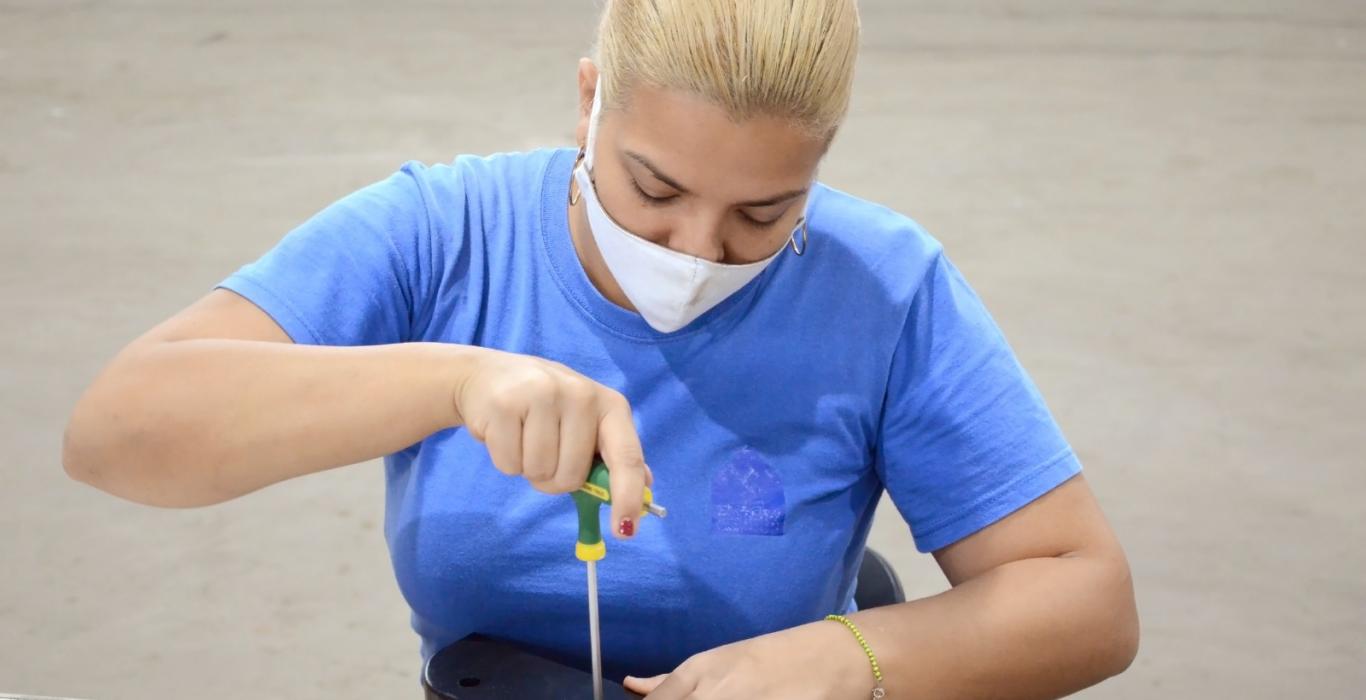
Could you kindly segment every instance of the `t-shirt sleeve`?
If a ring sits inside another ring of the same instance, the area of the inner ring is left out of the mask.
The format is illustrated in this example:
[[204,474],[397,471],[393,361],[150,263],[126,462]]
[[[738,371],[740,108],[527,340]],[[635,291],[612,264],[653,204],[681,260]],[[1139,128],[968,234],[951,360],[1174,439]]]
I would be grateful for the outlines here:
[[919,551],[927,552],[943,548],[1000,520],[1077,474],[1082,467],[1032,382],[981,301],[952,263],[941,252],[930,266],[910,306],[889,375],[889,385],[878,437],[876,467],[890,496],[909,525]]
[[293,230],[261,258],[244,266],[218,285],[243,296],[269,314],[296,343],[344,346],[388,344],[412,340],[415,309],[422,304],[434,271],[431,226],[424,194],[426,168],[412,161],[387,178],[358,190],[330,205]]

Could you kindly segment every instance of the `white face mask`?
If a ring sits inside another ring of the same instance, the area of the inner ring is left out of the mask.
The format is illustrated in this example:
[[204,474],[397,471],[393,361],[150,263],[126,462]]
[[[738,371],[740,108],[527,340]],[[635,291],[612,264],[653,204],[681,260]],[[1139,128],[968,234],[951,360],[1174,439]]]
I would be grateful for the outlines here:
[[781,247],[767,258],[753,263],[735,265],[718,263],[676,251],[636,236],[615,222],[602,207],[591,178],[597,129],[601,116],[601,83],[600,79],[591,114],[584,158],[574,175],[585,204],[589,225],[596,244],[611,274],[634,307],[651,327],[663,333],[676,332],[739,290],[761,273],[787,246]]

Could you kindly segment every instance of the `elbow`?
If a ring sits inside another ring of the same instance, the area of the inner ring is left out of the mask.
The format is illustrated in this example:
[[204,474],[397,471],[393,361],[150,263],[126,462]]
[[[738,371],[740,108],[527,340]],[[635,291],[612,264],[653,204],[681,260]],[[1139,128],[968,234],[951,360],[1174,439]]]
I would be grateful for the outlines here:
[[91,447],[88,440],[78,426],[78,413],[73,413],[63,431],[61,451],[61,460],[64,471],[72,479],[101,489],[100,457]]
[[1117,675],[1127,670],[1132,664],[1136,658],[1140,648],[1141,626],[1132,594],[1128,600],[1131,616],[1120,628],[1116,645],[1115,656],[1116,665],[1111,675]]
[[78,404],[63,431],[61,451],[62,466],[69,478],[119,498],[138,504],[166,508],[185,508],[209,505],[226,499],[207,498],[182,484],[177,485],[167,469],[155,468],[159,461],[148,443],[155,442],[146,435],[135,438],[118,435],[119,431],[92,419],[90,407]]
[[1119,675],[1129,669],[1138,654],[1140,643],[1140,625],[1135,615],[1132,620],[1128,620],[1117,623],[1113,632],[1106,660],[1105,677],[1111,677]]
[[[193,432],[193,426],[178,421],[165,411],[152,411],[140,387],[156,375],[127,359],[117,358],[80,397],[70,413],[62,435],[61,458],[64,471],[72,479],[119,498],[139,504],[167,508],[184,508],[210,505],[227,499],[207,488],[200,475],[207,473],[202,469],[180,467],[186,462],[188,444],[181,436]],[[192,453],[199,461],[208,463],[210,456],[201,448]]]
[[123,413],[110,407],[119,406],[120,398],[107,390],[108,380],[101,375],[78,399],[68,416],[62,435],[61,460],[65,472],[71,479],[109,492],[109,482],[118,476],[118,452],[121,441],[119,434],[124,427]]
[[136,493],[129,493],[129,471],[121,466],[115,449],[85,427],[78,415],[74,415],[63,431],[61,455],[63,469],[69,478],[115,496],[136,502],[147,502]]
[[142,505],[163,508],[188,508],[210,505],[218,501],[201,498],[194,498],[170,488],[145,470],[138,470],[122,465],[115,457],[85,445],[68,429],[64,435],[62,453],[63,468],[70,478],[121,499]]
[[1140,647],[1141,627],[1130,569],[1126,561],[1121,557],[1111,566],[1110,591],[1106,629],[1102,667],[1104,677],[1113,677],[1126,671],[1135,660]]

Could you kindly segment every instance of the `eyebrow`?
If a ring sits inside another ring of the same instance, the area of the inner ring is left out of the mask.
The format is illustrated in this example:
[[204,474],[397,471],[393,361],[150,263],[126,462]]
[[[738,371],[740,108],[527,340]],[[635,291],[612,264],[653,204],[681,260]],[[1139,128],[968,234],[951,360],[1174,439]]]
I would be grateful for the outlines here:
[[[661,171],[645,157],[627,149],[624,154],[644,167],[657,179],[683,194],[689,194],[689,190]],[[763,199],[739,203],[738,206],[746,208],[756,208],[774,205],[801,196],[807,192],[807,188],[802,188],[785,192]]]

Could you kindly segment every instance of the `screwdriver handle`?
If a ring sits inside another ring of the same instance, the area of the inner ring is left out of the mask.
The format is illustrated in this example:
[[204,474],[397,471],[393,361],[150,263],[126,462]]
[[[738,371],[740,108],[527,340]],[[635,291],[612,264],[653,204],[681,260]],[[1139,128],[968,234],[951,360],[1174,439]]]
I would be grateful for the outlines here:
[[[578,538],[576,544],[576,557],[585,562],[601,560],[605,556],[606,548],[601,534],[600,517],[600,505],[611,503],[610,476],[607,466],[601,459],[596,459],[585,484],[572,494],[578,514]],[[659,517],[664,517],[668,511],[653,503],[652,491],[646,486],[643,495],[644,508],[641,514],[652,513]]]

